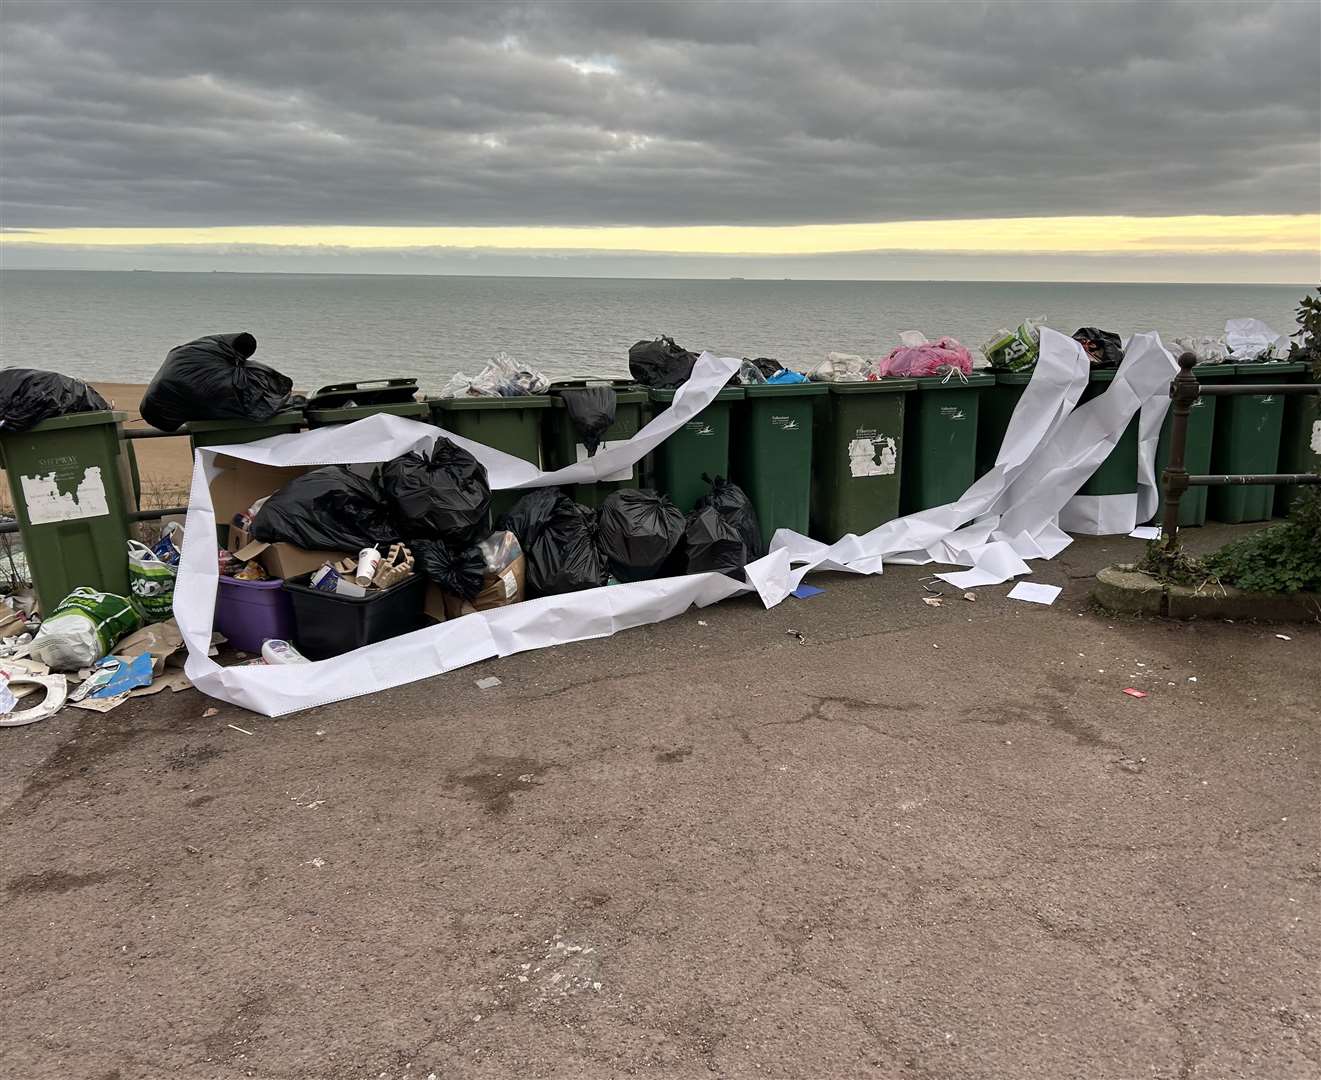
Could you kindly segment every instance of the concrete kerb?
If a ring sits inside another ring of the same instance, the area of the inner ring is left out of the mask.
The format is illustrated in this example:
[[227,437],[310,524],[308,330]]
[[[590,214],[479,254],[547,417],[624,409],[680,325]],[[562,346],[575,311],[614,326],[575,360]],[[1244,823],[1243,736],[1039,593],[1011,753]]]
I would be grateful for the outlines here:
[[1099,606],[1110,611],[1129,614],[1152,615],[1182,620],[1204,618],[1243,621],[1289,622],[1321,622],[1321,594],[1311,592],[1291,594],[1251,592],[1215,583],[1195,587],[1163,583],[1129,565],[1122,564],[1105,568],[1098,572],[1090,596]]

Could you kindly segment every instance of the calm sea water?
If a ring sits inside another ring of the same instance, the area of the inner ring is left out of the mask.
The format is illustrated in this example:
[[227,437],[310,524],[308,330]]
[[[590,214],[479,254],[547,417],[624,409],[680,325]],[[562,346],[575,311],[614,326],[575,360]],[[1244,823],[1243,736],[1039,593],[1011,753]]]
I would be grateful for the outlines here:
[[953,335],[974,349],[998,327],[1015,325],[1025,316],[1046,316],[1050,325],[1067,333],[1087,324],[1122,333],[1155,329],[1164,336],[1220,333],[1228,317],[1257,316],[1282,333],[1294,330],[1293,313],[1304,287],[933,282],[847,282],[284,275],[11,270],[0,272],[0,361],[108,381],[147,382],[172,346],[204,334],[248,330],[258,338],[257,358],[287,373],[303,391],[347,379],[417,375],[425,388],[437,388],[457,369],[473,374],[499,349],[555,375],[626,376],[628,345],[665,332],[695,351],[705,347],[726,355],[773,356],[792,367],[808,366],[832,350],[878,355],[891,349],[903,329]]

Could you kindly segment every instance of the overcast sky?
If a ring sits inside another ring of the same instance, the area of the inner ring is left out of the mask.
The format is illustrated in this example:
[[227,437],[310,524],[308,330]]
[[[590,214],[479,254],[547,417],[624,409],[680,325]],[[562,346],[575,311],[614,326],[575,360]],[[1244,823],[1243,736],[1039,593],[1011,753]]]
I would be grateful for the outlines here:
[[[399,4],[4,2],[0,120],[0,221],[7,230],[229,226],[454,226],[785,225],[1088,215],[1316,215],[1321,197],[1321,3],[787,3]],[[77,232],[41,253],[7,243],[6,265],[56,264],[82,250]],[[1311,278],[1318,245],[1314,218],[1305,220],[1303,246],[1277,264]],[[122,256],[141,266],[141,249]]]

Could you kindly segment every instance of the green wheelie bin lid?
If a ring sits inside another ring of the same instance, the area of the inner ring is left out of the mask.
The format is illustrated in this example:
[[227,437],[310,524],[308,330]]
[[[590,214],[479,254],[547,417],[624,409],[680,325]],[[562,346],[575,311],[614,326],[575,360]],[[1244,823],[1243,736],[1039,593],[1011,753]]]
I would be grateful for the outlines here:
[[[542,417],[554,400],[546,395],[526,395],[513,397],[469,396],[429,400],[432,422],[447,431],[527,461],[540,468],[542,464]],[[491,503],[492,522],[497,522],[527,491],[493,491]]]
[[189,422],[179,430],[187,433],[190,438],[191,449],[251,442],[277,435],[301,431],[304,425],[304,412],[302,408],[281,411],[267,420],[252,420],[240,418]]
[[[1210,472],[1217,474],[1275,473],[1279,467],[1286,397],[1276,394],[1226,396],[1217,405]],[[1268,520],[1274,512],[1275,490],[1272,485],[1233,485],[1212,488],[1208,495],[1208,518],[1228,523],[1237,523]],[[1239,383],[1297,382],[1307,367],[1299,362],[1276,361],[1234,364],[1234,382]]]
[[[546,470],[555,470],[586,459],[588,455],[558,394],[561,390],[599,386],[611,386],[616,390],[616,420],[602,436],[602,447],[631,439],[645,424],[644,412],[650,397],[647,390],[628,380],[593,379],[584,378],[555,382],[550,388],[551,406],[543,415],[542,446]],[[591,484],[574,484],[568,494],[581,504],[597,509],[610,493],[621,488],[638,486],[638,466],[620,472],[610,479]]]
[[830,543],[849,533],[863,534],[900,514],[906,401],[917,385],[914,379],[894,377],[868,381],[830,382],[828,397],[815,399],[811,535]]
[[828,399],[830,384],[811,382],[775,385],[751,385],[743,387],[744,401],[735,405],[730,468],[736,481],[755,506],[764,544],[768,542],[778,528],[787,528],[803,534],[809,534],[813,484],[813,434],[815,405]]
[[49,615],[74,589],[84,586],[129,597],[127,550],[130,504],[129,471],[123,449],[121,426],[126,414],[114,410],[72,414],[45,420],[22,432],[0,430],[0,445],[28,569],[43,615]]
[[[732,403],[742,401],[745,396],[743,387],[723,387],[703,411],[668,437],[652,454],[650,469],[655,487],[666,495],[685,513],[692,511],[698,499],[709,492],[710,486],[702,475],[729,477],[732,415]],[[671,406],[677,390],[653,390],[649,394],[654,413],[659,413]]]
[[977,439],[980,401],[983,389],[996,386],[996,376],[986,372],[972,372],[965,376],[932,376],[913,379],[914,392],[905,405],[900,512],[906,514],[946,504],[961,497],[976,479]]
[[347,424],[378,414],[389,414],[426,422],[431,420],[431,404],[425,401],[410,401],[396,403],[329,408],[307,409],[305,414],[308,428],[315,428]]
[[[1210,469],[1216,412],[1220,399],[1213,396],[1200,396],[1190,408],[1185,446],[1185,467],[1189,474],[1208,474]],[[1201,526],[1205,523],[1207,513],[1208,487],[1189,487],[1180,498],[1179,527]],[[1163,515],[1164,499],[1162,474],[1169,461],[1173,410],[1167,412],[1160,434],[1155,461],[1155,477],[1160,493],[1155,522],[1159,523]],[[1225,382],[1234,377],[1233,364],[1203,364],[1193,369],[1197,379],[1202,383]]]

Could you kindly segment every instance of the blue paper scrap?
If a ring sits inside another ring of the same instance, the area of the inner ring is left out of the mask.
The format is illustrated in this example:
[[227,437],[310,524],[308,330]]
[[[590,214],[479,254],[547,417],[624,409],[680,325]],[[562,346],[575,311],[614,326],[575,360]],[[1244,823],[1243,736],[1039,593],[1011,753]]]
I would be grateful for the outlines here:
[[797,589],[793,590],[790,595],[798,599],[806,599],[824,593],[825,589],[805,584],[801,584]]

